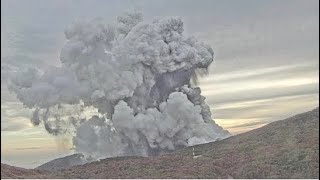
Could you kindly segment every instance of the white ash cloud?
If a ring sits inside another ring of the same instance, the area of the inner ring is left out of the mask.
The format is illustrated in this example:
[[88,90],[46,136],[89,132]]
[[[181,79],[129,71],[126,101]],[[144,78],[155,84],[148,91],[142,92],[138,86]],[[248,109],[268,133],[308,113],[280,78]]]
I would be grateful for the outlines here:
[[[191,80],[195,80],[199,72],[205,72],[213,60],[213,51],[211,47],[199,41],[193,37],[186,37],[183,33],[183,21],[176,17],[157,19],[150,23],[144,22],[141,12],[129,12],[117,18],[117,22],[109,24],[102,19],[74,23],[66,29],[65,34],[67,41],[61,51],[60,59],[63,66],[51,68],[45,72],[30,70],[14,77],[11,82],[10,89],[15,92],[18,98],[26,107],[35,109],[31,122],[35,125],[42,123],[48,132],[55,135],[70,133],[74,136],[73,141],[76,151],[97,158],[115,156],[137,155],[144,156],[154,155],[182,147],[219,140],[228,137],[230,134],[212,121],[210,109],[201,93],[200,88],[191,86]],[[99,113],[88,117],[84,114],[86,108],[96,109]]]

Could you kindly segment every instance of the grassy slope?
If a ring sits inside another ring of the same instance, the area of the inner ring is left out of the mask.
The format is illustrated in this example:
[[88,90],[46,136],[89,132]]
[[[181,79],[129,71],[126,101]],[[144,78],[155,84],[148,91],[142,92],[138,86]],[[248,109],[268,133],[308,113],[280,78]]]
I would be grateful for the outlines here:
[[[146,158],[134,157],[123,157],[107,159],[55,172],[42,172],[52,178],[156,178],[319,178],[319,108],[315,110],[297,115],[293,117],[280,121],[275,122],[261,128],[220,141],[196,146],[195,147],[196,154],[200,154],[203,156],[196,159],[192,159],[192,147],[182,149],[174,153],[162,156]],[[24,176],[29,178],[34,176]],[[1,173],[3,168],[1,167]]]

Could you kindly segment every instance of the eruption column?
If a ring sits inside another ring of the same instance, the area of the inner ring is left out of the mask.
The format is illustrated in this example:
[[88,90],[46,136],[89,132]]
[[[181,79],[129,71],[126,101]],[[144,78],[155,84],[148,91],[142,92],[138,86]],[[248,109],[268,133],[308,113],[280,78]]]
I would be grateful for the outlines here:
[[[197,79],[199,72],[204,72],[212,62],[214,53],[211,47],[191,37],[184,36],[183,21],[178,17],[158,19],[150,23],[144,22],[142,14],[136,11],[119,16],[114,24],[107,24],[101,19],[96,19],[92,21],[76,22],[66,29],[65,34],[67,41],[61,51],[60,59],[63,66],[52,68],[43,73],[32,70],[18,75],[12,79],[10,88],[27,107],[35,109],[31,122],[35,125],[43,124],[48,132],[55,135],[69,133],[73,135],[73,141],[76,151],[96,158],[131,155],[149,156],[173,150],[177,148],[219,140],[231,135],[212,120],[209,106],[207,105],[199,87],[193,87],[190,82]],[[97,111],[96,115],[87,113],[89,108]]]

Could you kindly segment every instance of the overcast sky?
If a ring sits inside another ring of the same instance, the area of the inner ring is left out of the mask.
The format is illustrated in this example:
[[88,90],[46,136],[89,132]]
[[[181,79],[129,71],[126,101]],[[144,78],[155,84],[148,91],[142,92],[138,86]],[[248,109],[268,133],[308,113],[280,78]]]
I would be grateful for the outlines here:
[[6,0],[1,2],[1,67],[2,73],[1,82],[2,86],[1,91],[1,158],[3,162],[24,167],[34,167],[53,158],[69,153],[67,137],[61,137],[57,139],[46,133],[43,127],[32,127],[30,122],[31,112],[23,107],[14,96],[9,93],[5,85],[7,74],[14,70],[19,70],[32,66],[44,68],[50,65],[58,65],[60,50],[65,42],[64,35],[64,28],[77,19],[101,17],[111,21],[115,20],[116,16],[129,9],[137,8],[142,10],[147,21],[160,16],[179,16],[184,20],[185,32],[191,34],[212,45],[215,53],[215,62],[210,66],[210,75],[200,80],[201,93],[206,96],[213,113],[213,119],[220,125],[234,134],[240,133],[292,115],[310,110],[319,105],[319,61],[319,2],[315,0],[187,0],[136,0],[132,1],[122,0],[52,0],[48,1],[38,0]]

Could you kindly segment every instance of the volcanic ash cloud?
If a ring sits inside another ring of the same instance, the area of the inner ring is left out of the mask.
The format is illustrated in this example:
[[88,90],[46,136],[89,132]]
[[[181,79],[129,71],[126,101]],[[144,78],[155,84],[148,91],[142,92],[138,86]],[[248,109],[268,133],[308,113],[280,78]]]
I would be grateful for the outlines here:
[[[230,134],[212,121],[210,109],[201,93],[200,87],[191,86],[191,81],[196,79],[199,72],[204,72],[212,62],[214,53],[211,47],[192,37],[183,36],[183,23],[181,19],[174,17],[154,20],[150,23],[144,22],[142,14],[138,12],[131,12],[118,17],[116,23],[108,24],[102,19],[74,23],[65,30],[66,43],[61,51],[60,59],[62,63],[61,67],[54,67],[44,72],[37,71],[33,69],[15,76],[11,82],[10,88],[24,105],[35,110],[31,120],[34,125],[43,124],[48,132],[55,135],[67,133],[73,135],[73,144],[76,151],[96,158],[133,155],[144,156],[155,155],[182,147],[215,141],[228,137]],[[97,110],[96,114],[87,112]]]

